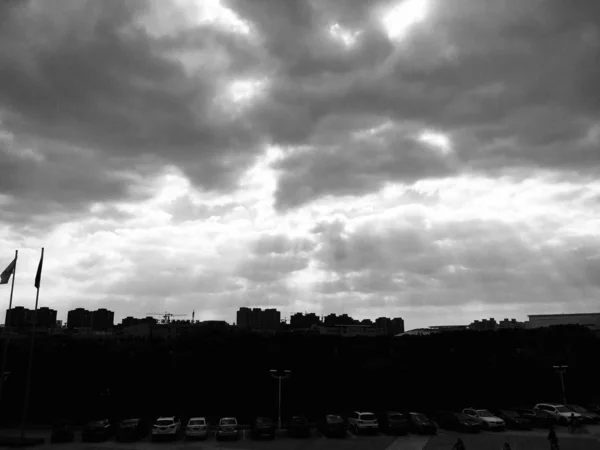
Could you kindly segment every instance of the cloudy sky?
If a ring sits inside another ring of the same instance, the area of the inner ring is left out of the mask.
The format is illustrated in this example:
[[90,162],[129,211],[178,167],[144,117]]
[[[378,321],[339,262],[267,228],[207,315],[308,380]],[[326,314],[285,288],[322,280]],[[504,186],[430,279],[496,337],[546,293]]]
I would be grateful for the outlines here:
[[[34,307],[33,281],[41,247],[47,249],[39,304],[58,308],[60,320],[73,307],[113,308],[117,319],[162,311],[233,322],[239,306],[277,307],[285,318],[298,311],[347,313],[359,318],[404,316],[407,329],[430,325],[467,323],[485,317],[525,319],[527,313],[600,311],[600,180],[600,2],[594,0],[408,0],[369,2],[362,0],[37,0],[4,0],[0,10],[0,270],[20,251],[13,304]],[[8,305],[10,285],[0,286],[2,309]]]

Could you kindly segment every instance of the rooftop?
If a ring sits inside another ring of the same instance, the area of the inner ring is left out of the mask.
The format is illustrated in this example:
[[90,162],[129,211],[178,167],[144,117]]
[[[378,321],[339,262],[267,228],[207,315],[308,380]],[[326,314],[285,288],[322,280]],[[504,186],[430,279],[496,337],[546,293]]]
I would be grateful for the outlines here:
[[572,316],[570,317],[577,316],[600,316],[600,313],[596,312],[598,313],[570,313],[564,314],[566,313],[558,314],[548,314],[528,315],[529,318],[535,317],[533,318],[548,317],[567,317]]

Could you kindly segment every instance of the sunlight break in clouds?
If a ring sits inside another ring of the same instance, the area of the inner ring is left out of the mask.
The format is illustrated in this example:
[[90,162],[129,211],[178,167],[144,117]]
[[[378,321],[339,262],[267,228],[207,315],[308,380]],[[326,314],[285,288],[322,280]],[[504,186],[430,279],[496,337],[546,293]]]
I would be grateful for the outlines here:
[[352,48],[356,43],[361,33],[360,31],[354,31],[354,32],[342,27],[340,24],[336,23],[329,27],[329,31],[332,37],[339,41],[343,43],[346,48]]
[[429,130],[426,130],[419,134],[418,139],[421,141],[433,146],[438,149],[444,153],[448,153],[451,151],[452,147],[449,137],[442,133]]
[[392,40],[402,40],[409,31],[412,26],[424,20],[428,15],[430,4],[430,0],[401,0],[399,3],[393,6],[383,14],[382,21],[388,36]]
[[563,0],[457,0],[449,3],[432,0],[257,0],[57,1],[31,0],[0,3],[2,20],[0,94],[0,269],[9,263],[15,249],[21,250],[13,304],[31,307],[34,294],[32,283],[41,246],[47,248],[40,305],[55,307],[63,320],[71,307],[114,309],[116,320],[167,308],[176,313],[198,312],[197,317],[232,321],[239,306],[277,307],[285,318],[299,309],[327,314],[345,312],[359,319],[403,314],[408,327],[464,323],[485,317],[525,319],[528,312],[594,312],[599,296],[600,171],[597,57],[599,30],[590,18],[600,16],[600,2],[579,0],[577,9]]

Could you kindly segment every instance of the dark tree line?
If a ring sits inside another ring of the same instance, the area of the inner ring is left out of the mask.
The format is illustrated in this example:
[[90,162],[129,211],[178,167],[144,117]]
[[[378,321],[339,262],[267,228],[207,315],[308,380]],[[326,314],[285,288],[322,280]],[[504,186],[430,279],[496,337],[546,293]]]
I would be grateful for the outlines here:
[[[72,418],[79,421],[101,416],[115,418],[137,416],[152,418],[162,414],[203,415],[212,418],[230,414],[246,420],[256,414],[277,415],[277,382],[269,373],[269,369],[290,369],[293,377],[283,381],[283,416],[302,411],[310,417],[327,411],[340,412],[355,409],[373,410],[390,409],[429,411],[440,408],[460,408],[470,405],[488,407],[532,404],[541,401],[561,401],[560,381],[551,366],[561,364],[569,366],[565,379],[568,401],[590,403],[599,400],[600,339],[583,327],[558,327],[538,330],[504,330],[496,332],[459,332],[425,336],[362,338],[350,339],[292,334],[269,336],[239,332],[215,333],[169,341],[127,340],[88,340],[63,337],[39,338],[36,342],[29,415],[31,422],[46,423],[58,418]],[[19,422],[24,396],[29,340],[11,342],[9,353],[10,376],[5,385],[1,417],[8,422]]]

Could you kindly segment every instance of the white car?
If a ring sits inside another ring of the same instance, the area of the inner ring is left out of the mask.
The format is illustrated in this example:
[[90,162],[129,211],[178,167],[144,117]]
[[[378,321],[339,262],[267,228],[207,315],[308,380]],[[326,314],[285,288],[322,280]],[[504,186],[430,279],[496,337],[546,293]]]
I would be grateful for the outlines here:
[[574,412],[565,406],[561,404],[553,403],[540,403],[536,405],[535,404],[534,409],[542,410],[549,413],[559,421],[562,425],[567,425],[572,415],[574,416],[576,420],[581,421],[582,419],[581,414]]
[[196,438],[207,439],[208,435],[208,429],[205,417],[195,417],[189,419],[188,423],[185,430],[185,439]]
[[500,418],[494,415],[486,409],[464,408],[462,413],[478,419],[485,429],[490,429],[501,430],[505,429],[505,422]]
[[354,411],[348,416],[348,420],[349,428],[353,430],[356,434],[363,432],[376,432],[379,428],[379,424],[376,415],[370,412],[362,412]]
[[181,420],[176,416],[168,416],[166,417],[159,417],[156,421],[152,429],[152,439],[155,440],[159,438],[167,438],[167,437],[175,439],[177,438],[180,432],[181,428]]
[[225,417],[220,419],[219,424],[217,428],[216,435],[216,439],[220,440],[224,438],[231,438],[238,439],[239,436],[238,431],[238,426],[237,419],[232,417]]

